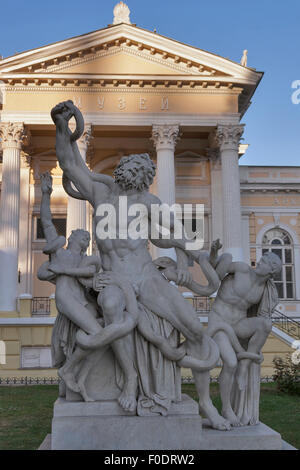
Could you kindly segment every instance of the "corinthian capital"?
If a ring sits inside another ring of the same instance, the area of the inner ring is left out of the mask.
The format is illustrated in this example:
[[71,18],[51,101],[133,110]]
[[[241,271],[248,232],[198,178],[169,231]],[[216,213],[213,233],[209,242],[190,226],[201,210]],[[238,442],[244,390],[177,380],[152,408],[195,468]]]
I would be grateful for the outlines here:
[[179,131],[179,125],[168,125],[153,125],[152,130],[152,135],[151,139],[153,142],[157,150],[165,148],[174,150],[177,142],[180,138]]
[[0,123],[0,135],[2,142],[2,148],[4,149],[8,147],[13,147],[21,149],[23,143],[26,137],[27,137],[25,131],[24,123],[13,123],[7,122],[9,123]]
[[244,130],[244,123],[239,125],[219,125],[216,130],[215,137],[217,143],[221,150],[224,149],[232,149],[238,151],[239,143]]

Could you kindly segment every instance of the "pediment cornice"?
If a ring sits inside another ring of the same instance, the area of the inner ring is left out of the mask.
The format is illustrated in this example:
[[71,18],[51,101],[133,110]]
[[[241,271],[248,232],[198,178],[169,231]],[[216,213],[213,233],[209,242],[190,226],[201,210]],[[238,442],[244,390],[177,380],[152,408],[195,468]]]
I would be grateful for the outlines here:
[[246,80],[250,83],[257,82],[261,76],[261,73],[216,55],[176,41],[132,25],[120,24],[46,46],[9,57],[0,61],[0,73],[33,72],[37,73],[42,71],[55,72],[59,70],[67,70],[73,62],[78,64],[93,60],[97,57],[117,53],[121,50],[125,53],[141,56],[150,60],[160,62],[181,73],[209,76],[215,75],[224,76],[229,76]]

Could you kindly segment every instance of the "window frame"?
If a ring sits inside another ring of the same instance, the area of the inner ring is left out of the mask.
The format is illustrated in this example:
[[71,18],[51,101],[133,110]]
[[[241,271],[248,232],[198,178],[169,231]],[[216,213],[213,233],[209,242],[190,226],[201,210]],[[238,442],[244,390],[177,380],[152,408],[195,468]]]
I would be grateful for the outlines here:
[[[287,230],[277,227],[272,227],[263,234],[261,248],[262,255],[267,251],[276,253],[275,250],[280,250],[281,252],[282,267],[281,276],[281,280],[274,279],[275,285],[282,284],[282,297],[278,294],[280,300],[288,301],[292,301],[296,299],[296,293],[295,270],[295,256],[293,239]],[[278,235],[278,233],[268,240],[268,243],[263,243],[264,240],[268,233],[273,232],[280,232],[282,236],[281,239]],[[286,253],[287,249],[291,251],[291,262],[286,263]],[[287,281],[287,268],[291,268],[291,281]],[[290,284],[292,287],[292,296],[288,297],[287,289]],[[288,237],[290,243],[285,245],[284,238],[286,237]],[[272,242],[278,239],[280,243],[276,244]]]
[[[35,214],[33,217],[33,231],[32,242],[38,242],[36,243],[46,242],[46,239],[44,238],[37,238],[37,229],[38,219],[42,219],[41,218],[40,214]],[[67,228],[67,214],[63,214],[59,213],[60,214],[52,214],[52,220],[55,219],[64,219],[66,222],[66,230]]]

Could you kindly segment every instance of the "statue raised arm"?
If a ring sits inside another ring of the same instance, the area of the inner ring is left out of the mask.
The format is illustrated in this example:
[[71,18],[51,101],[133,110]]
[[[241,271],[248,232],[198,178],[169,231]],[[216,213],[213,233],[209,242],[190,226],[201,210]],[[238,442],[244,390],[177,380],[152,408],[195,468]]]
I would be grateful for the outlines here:
[[[51,114],[52,119],[56,126],[56,153],[61,169],[63,170],[64,180],[68,192],[73,198],[75,193],[69,184],[69,181],[75,185],[78,191],[78,198],[87,200],[94,206],[96,196],[98,200],[101,199],[101,192],[114,183],[113,178],[107,175],[98,174],[91,172],[81,157],[76,141],[80,138],[84,130],[84,122],[82,114],[78,108],[70,100],[58,104],[52,109]],[[75,118],[76,126],[74,133],[69,129],[69,122],[73,116]],[[94,181],[98,183],[96,188],[97,192],[97,197],[95,193]],[[105,186],[101,189],[101,182]]]

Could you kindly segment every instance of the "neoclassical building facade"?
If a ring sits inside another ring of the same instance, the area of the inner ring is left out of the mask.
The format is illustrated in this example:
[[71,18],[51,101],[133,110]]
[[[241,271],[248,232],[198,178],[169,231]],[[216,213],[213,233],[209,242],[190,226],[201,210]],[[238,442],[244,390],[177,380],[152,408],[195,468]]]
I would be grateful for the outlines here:
[[[0,118],[1,155],[0,174],[1,181],[0,274],[0,338],[6,345],[6,363],[0,364],[0,376],[53,375],[55,371],[49,370],[51,331],[56,314],[53,284],[38,281],[35,273],[46,257],[43,253],[44,241],[39,211],[41,197],[40,174],[47,170],[53,175],[54,189],[51,199],[53,219],[59,233],[68,235],[74,227],[93,231],[91,209],[86,203],[67,197],[62,186],[62,176],[55,154],[55,128],[50,116],[50,109],[59,102],[71,99],[82,110],[86,125],[85,131],[78,143],[82,157],[93,171],[111,174],[122,156],[135,153],[149,153],[157,165],[157,176],[150,190],[168,204],[204,204],[204,248],[208,248],[212,240],[220,237],[224,251],[231,252],[235,260],[244,260],[254,266],[264,250],[272,250],[281,256],[284,265],[282,276],[276,280],[282,313],[295,318],[300,317],[300,167],[283,167],[243,166],[241,161],[248,145],[240,143],[244,128],[241,122],[263,74],[254,69],[230,60],[143,29],[131,23],[129,18],[114,18],[114,24],[100,30],[22,53],[0,60],[1,99]],[[268,343],[265,370],[270,374],[274,353],[290,351],[290,343],[273,334]],[[195,277],[201,276],[195,266],[191,267]],[[154,247],[149,247],[154,258],[158,253]],[[191,211],[189,217],[194,220],[196,215]],[[90,252],[95,248],[91,243]]]

